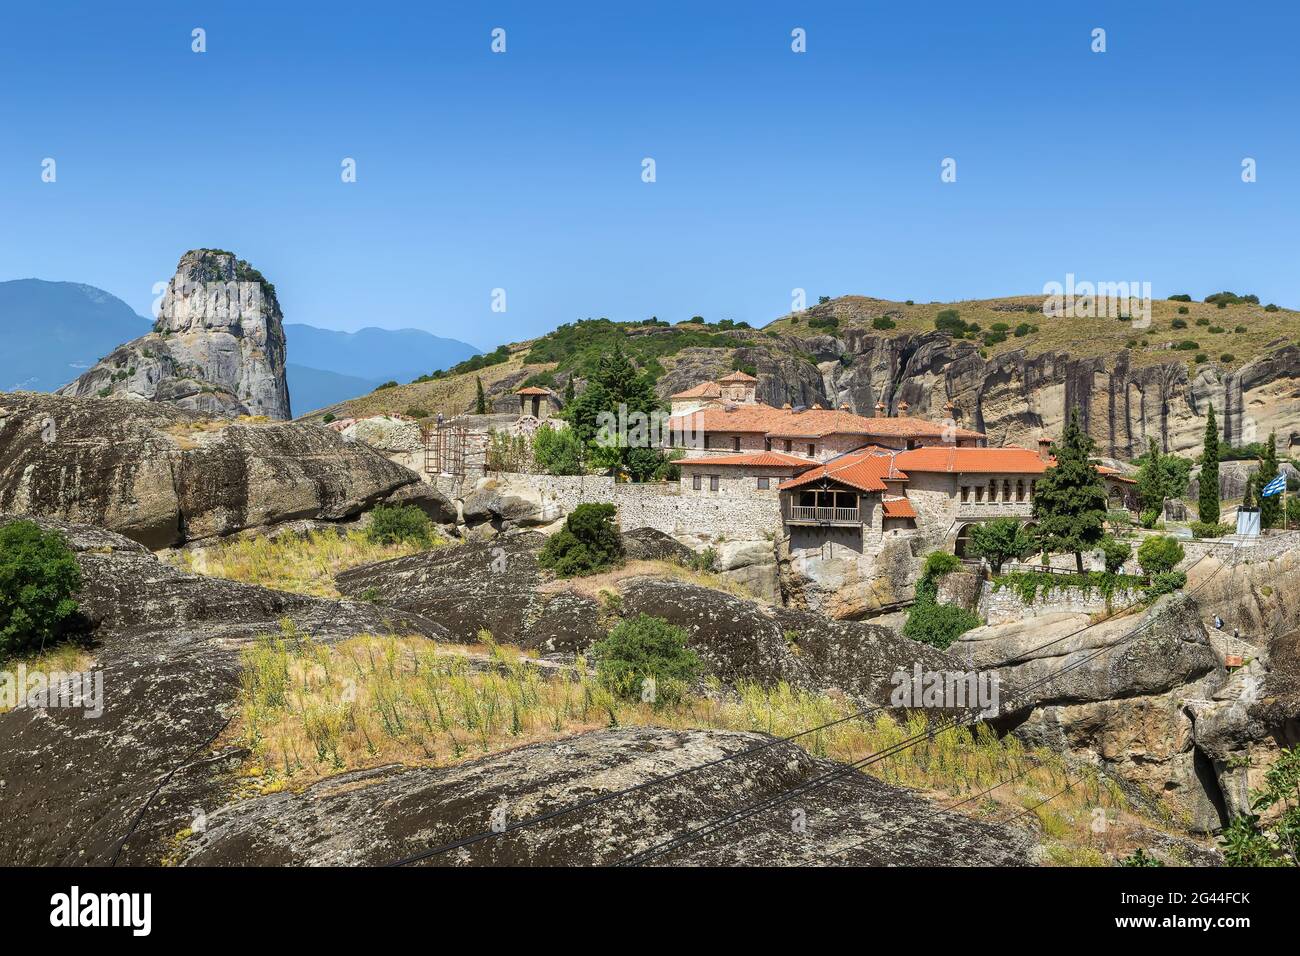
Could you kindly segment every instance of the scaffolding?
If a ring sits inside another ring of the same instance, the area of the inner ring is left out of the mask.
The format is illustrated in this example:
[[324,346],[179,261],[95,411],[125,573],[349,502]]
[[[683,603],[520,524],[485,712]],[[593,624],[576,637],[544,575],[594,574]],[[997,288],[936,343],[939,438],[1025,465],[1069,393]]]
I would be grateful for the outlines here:
[[448,475],[463,479],[466,473],[466,452],[467,430],[464,426],[441,425],[423,431],[424,450],[424,470],[427,475]]

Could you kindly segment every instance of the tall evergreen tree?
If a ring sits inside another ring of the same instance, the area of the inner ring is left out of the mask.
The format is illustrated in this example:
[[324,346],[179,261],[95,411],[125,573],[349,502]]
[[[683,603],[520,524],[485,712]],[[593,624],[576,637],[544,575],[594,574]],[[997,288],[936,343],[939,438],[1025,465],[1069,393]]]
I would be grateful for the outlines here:
[[[1279,474],[1279,468],[1276,453],[1276,433],[1271,433],[1264,449],[1260,467],[1255,476],[1256,488],[1260,491]],[[1282,514],[1281,495],[1277,495],[1265,497],[1261,495],[1259,499],[1260,515],[1260,524],[1262,529],[1275,527],[1279,522]]]
[[1201,457],[1201,467],[1198,480],[1198,517],[1201,522],[1217,524],[1220,519],[1219,462],[1220,454],[1220,443],[1214,408],[1210,403],[1208,410],[1204,441],[1204,450]]
[[1150,438],[1148,451],[1137,474],[1138,492],[1141,511],[1158,511],[1163,517],[1165,500],[1180,498],[1186,493],[1189,481],[1190,461],[1176,455],[1161,453],[1155,439]]
[[[635,457],[638,465],[637,474],[642,473],[647,465],[647,448],[662,456],[658,449],[662,436],[656,431],[662,424],[654,418],[663,408],[649,376],[639,372],[617,342],[614,348],[602,355],[582,394],[565,407],[563,414],[584,444],[592,446],[593,460],[602,466],[627,470]],[[636,457],[631,453],[638,448],[643,450]]]
[[476,377],[476,400],[475,413],[481,415],[487,413],[487,407],[485,394],[481,378]]
[[1093,441],[1079,426],[1077,407],[1072,412],[1060,442],[1054,447],[1056,462],[1035,484],[1033,514],[1038,526],[1036,532],[1037,545],[1046,553],[1075,553],[1077,571],[1083,572],[1082,553],[1095,547],[1104,537],[1107,511],[1107,495],[1103,479],[1091,459],[1094,449]]
[[575,389],[574,376],[570,372],[563,395],[565,406],[571,405],[575,397]]

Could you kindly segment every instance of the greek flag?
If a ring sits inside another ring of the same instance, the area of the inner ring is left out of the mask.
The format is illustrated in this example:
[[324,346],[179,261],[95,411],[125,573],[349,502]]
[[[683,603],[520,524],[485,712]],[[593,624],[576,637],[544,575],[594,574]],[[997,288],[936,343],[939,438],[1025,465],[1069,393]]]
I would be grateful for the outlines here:
[[1281,494],[1286,487],[1286,475],[1278,475],[1260,490],[1260,497],[1271,497]]

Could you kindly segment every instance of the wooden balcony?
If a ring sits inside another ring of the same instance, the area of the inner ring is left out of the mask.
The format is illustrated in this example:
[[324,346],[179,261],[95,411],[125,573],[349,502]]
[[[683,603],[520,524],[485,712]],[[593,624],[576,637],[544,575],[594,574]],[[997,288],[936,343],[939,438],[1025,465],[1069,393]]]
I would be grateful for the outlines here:
[[861,525],[860,509],[852,507],[817,507],[786,504],[783,509],[784,523],[800,525]]

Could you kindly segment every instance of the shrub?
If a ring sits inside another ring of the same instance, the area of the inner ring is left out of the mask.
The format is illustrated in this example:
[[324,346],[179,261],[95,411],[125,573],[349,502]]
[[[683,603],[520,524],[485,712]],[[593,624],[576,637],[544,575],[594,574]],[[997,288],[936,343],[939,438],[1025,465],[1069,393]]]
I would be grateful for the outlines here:
[[415,407],[409,407],[404,413],[407,418],[420,419],[429,417],[429,412],[423,408]]
[[1187,325],[1186,321],[1181,319],[1173,319],[1170,326],[1174,329],[1185,329]]
[[1198,326],[1208,326],[1210,323],[1210,319],[1202,317],[1195,320],[1195,324]]
[[1248,330],[1245,325],[1236,325],[1233,331],[1239,334],[1246,333]]
[[1132,553],[1131,545],[1109,536],[1102,539],[1101,546],[1105,569],[1109,573],[1114,574],[1119,572],[1126,561],[1130,560]]
[[1224,333],[1225,329],[1220,326],[1214,325],[1209,327],[1208,331],[1212,334],[1220,334]]
[[551,536],[538,556],[538,564],[561,577],[592,574],[623,563],[624,551],[622,541],[614,524],[616,509],[612,503],[586,503],[577,506],[568,516],[562,529]]
[[0,658],[39,648],[70,633],[77,618],[77,605],[72,596],[82,587],[82,575],[75,557],[62,535],[55,531],[45,532],[32,521],[16,521],[0,528]]
[[1194,359],[1196,364],[1202,364],[1208,361],[1208,354],[1201,352],[1196,355]]
[[556,475],[579,475],[584,473],[583,460],[583,446],[571,428],[553,428],[549,426],[543,426],[535,431],[533,438],[533,456],[536,466],[547,474]]
[[1271,303],[1264,307],[1265,312],[1275,312],[1279,311],[1279,307],[1275,304]]
[[374,543],[380,544],[413,543],[425,546],[431,545],[433,541],[433,529],[431,520],[427,514],[415,505],[397,505],[391,506],[380,504],[372,510],[370,523],[367,529],[367,537]]
[[1175,349],[1186,351],[1195,351],[1199,349],[1199,344],[1193,340],[1184,340],[1179,342],[1175,345]]
[[1223,353],[1220,357],[1220,361],[1226,364],[1229,364],[1235,361],[1235,355],[1232,353]]
[[808,323],[809,327],[830,332],[837,330],[839,325],[839,319],[833,316],[819,317],[810,319]]
[[1189,314],[1189,308],[1186,306],[1181,306],[1177,308],[1178,315],[1185,315]]
[[[1250,792],[1250,808],[1261,812],[1236,816],[1220,837],[1220,843],[1228,866],[1300,866],[1300,802],[1296,799],[1300,791],[1300,745],[1284,749],[1264,774],[1264,787]],[[1271,816],[1270,823],[1261,824],[1261,814]],[[1275,807],[1279,807],[1277,814],[1268,814]]]
[[1228,524],[1196,521],[1190,523],[1190,528],[1195,537],[1200,538],[1217,538],[1229,533],[1232,530]]
[[938,604],[932,600],[923,602],[918,599],[911,609],[903,629],[903,636],[945,650],[962,634],[982,624],[981,618],[959,606]]
[[896,328],[896,322],[890,318],[885,316],[881,316],[873,319],[871,324],[873,329],[880,330],[886,330]]
[[958,311],[954,309],[945,309],[938,313],[934,321],[934,325],[937,330],[948,332],[957,337],[961,337],[969,328],[966,322],[960,319]]
[[1159,522],[1161,517],[1160,509],[1152,509],[1144,510],[1139,517],[1139,522],[1144,529],[1154,529]]
[[1033,331],[1035,327],[1023,321],[1016,326],[1013,333],[1015,337],[1023,337]]
[[1168,301],[1191,302],[1192,300],[1191,296],[1187,294],[1183,294],[1179,294],[1171,295]]
[[322,419],[323,423],[328,424],[334,421],[336,416],[332,413],[326,413]]
[[922,572],[922,577],[936,579],[961,568],[961,560],[953,554],[942,551],[934,551],[929,553],[923,563]]
[[[702,667],[699,657],[687,647],[687,632],[682,628],[671,624],[661,618],[640,614],[636,618],[621,621],[608,632],[607,636],[595,644],[591,651],[599,680],[614,693],[625,698],[640,698],[656,705],[675,702],[698,676]],[[645,683],[646,677],[653,680],[653,694]]]
[[1163,535],[1151,537],[1144,541],[1138,550],[1138,561],[1145,573],[1152,577],[1171,571],[1184,557],[1184,547],[1172,536]]
[[398,382],[391,380],[377,386],[374,391],[384,390],[398,387]]

